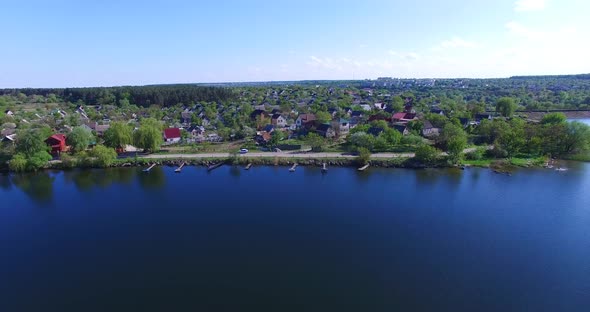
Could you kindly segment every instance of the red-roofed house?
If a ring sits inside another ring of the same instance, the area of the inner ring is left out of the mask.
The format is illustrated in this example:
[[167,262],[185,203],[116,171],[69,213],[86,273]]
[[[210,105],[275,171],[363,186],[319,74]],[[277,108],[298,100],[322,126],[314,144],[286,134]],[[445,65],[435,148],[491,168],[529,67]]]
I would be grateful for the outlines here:
[[398,112],[398,113],[393,114],[392,119],[392,121],[400,121],[405,117],[406,113],[402,112]]
[[181,133],[179,128],[168,128],[164,130],[164,141],[167,143],[176,143],[180,142],[181,138]]
[[58,154],[67,150],[66,140],[66,136],[63,134],[55,134],[46,139],[45,142],[46,144],[51,147],[51,153],[54,154]]
[[392,122],[407,122],[416,119],[416,113],[407,113],[402,112],[398,113],[395,113],[392,117]]

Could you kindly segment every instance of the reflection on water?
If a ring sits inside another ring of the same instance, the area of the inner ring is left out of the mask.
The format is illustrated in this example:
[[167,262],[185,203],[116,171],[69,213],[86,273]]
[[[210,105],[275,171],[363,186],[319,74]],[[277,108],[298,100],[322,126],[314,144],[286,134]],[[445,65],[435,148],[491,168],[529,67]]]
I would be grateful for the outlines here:
[[53,195],[53,182],[55,178],[51,176],[49,172],[43,171],[38,173],[32,174],[21,174],[13,175],[11,180],[13,184],[21,190],[26,194],[33,200],[39,202],[51,202]]
[[142,188],[149,189],[155,189],[162,188],[166,183],[166,177],[163,167],[157,166],[153,168],[148,172],[145,172],[136,170],[135,172],[137,175],[139,184]]

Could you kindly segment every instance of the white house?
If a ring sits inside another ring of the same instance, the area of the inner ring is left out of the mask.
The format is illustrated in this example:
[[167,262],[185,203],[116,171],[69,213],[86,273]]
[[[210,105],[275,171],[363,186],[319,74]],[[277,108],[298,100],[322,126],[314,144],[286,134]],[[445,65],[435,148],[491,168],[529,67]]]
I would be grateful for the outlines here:
[[181,138],[181,133],[179,128],[168,128],[164,130],[164,141],[167,143],[171,144],[180,142]]

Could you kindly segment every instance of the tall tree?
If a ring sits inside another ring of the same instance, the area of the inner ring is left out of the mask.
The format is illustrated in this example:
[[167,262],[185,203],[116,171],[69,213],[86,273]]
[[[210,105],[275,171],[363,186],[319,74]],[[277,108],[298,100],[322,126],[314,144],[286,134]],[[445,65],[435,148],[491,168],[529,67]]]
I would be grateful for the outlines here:
[[502,116],[507,117],[511,117],[514,112],[516,108],[516,104],[513,98],[507,97],[501,97],[496,103],[496,111],[500,113]]
[[103,137],[105,145],[112,148],[122,148],[128,144],[132,144],[132,131],[131,127],[124,123],[120,122],[112,122],[109,128],[105,132]]
[[134,145],[147,151],[151,152],[155,151],[159,149],[163,142],[162,128],[162,124],[158,121],[152,118],[148,118],[141,121],[139,129],[135,131],[133,138]]
[[84,151],[95,139],[92,133],[89,129],[82,127],[75,127],[72,131],[67,137],[67,141],[68,145],[72,148],[74,152]]

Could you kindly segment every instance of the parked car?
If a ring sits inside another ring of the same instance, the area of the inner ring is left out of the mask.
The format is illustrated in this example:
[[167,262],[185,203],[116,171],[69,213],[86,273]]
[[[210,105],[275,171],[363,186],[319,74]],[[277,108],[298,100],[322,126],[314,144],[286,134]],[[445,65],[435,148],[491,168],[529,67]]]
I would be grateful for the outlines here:
[[248,153],[248,149],[243,148],[241,149],[240,150],[240,154],[244,154]]

